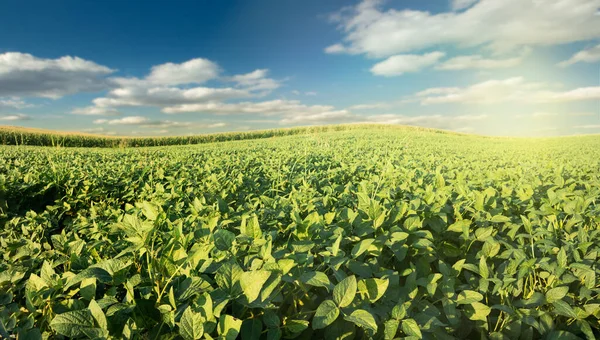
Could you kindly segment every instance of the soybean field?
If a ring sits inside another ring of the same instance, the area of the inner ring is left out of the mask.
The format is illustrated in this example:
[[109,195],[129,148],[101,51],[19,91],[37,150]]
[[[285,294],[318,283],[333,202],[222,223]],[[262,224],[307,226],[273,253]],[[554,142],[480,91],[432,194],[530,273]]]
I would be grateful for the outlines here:
[[444,133],[431,130],[363,127],[351,129],[327,130],[271,138],[177,146],[102,148],[75,148],[13,145],[0,146],[0,338],[39,339],[367,339],[592,339],[600,336],[600,136],[545,138],[496,138]]

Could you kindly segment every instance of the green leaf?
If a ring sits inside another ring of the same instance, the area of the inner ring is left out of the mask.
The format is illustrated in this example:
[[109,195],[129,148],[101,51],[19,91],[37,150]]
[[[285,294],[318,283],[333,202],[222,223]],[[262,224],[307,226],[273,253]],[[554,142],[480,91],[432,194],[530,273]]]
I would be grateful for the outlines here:
[[179,334],[186,340],[196,340],[201,338],[204,332],[203,321],[204,321],[202,315],[193,311],[191,307],[186,308],[181,317],[179,324]]
[[244,217],[243,216],[240,228],[240,232],[245,235],[251,238],[256,239],[262,237],[262,230],[261,230],[257,215],[254,215],[248,219]]
[[494,215],[490,220],[491,222],[496,223],[503,223],[510,222],[511,219],[508,217],[501,215]]
[[56,315],[49,325],[59,334],[69,337],[78,337],[84,335],[84,329],[90,328],[94,328],[94,319],[91,312],[87,309],[72,311]]
[[239,283],[241,275],[244,273],[241,267],[237,263],[231,262],[227,262],[220,267],[215,275],[215,280],[218,286],[231,295],[238,295],[240,288]]
[[373,239],[364,239],[366,240],[362,240],[353,247],[351,253],[352,258],[356,258],[365,252],[372,244],[375,240]]
[[235,239],[235,234],[227,230],[223,229],[219,229],[213,234],[214,242],[214,243],[217,248],[218,249],[223,251],[230,250]]
[[267,331],[267,340],[277,340],[281,339],[282,335],[282,333],[281,329],[277,328],[272,328]]
[[249,340],[260,339],[263,327],[262,326],[262,322],[258,319],[247,319],[243,321],[241,328],[241,332],[240,332],[242,340]]
[[402,324],[401,326],[404,333],[408,336],[412,336],[417,337],[420,339],[422,338],[422,334],[420,328],[414,319],[404,319],[406,320],[402,320]]
[[457,305],[470,304],[481,301],[483,299],[483,295],[475,291],[470,290],[466,290],[459,293],[456,302]]
[[370,302],[373,303],[380,299],[385,293],[388,287],[389,283],[389,279],[369,278],[371,279],[366,279],[358,281],[358,290],[360,294],[366,295]]
[[156,219],[158,215],[158,208],[153,204],[149,202],[145,201],[142,204],[142,212],[147,219],[151,221],[157,220]]
[[365,310],[357,309],[349,315],[345,316],[344,319],[355,324],[363,329],[370,330],[373,334],[377,332],[377,325],[373,315]]
[[384,340],[392,340],[394,339],[401,321],[393,319],[392,319],[388,320],[384,323]]
[[329,290],[331,284],[329,279],[325,273],[318,271],[314,271],[310,272],[303,273],[299,278],[299,280],[304,283],[313,286],[320,287],[324,287]]
[[445,230],[449,232],[464,233],[465,228],[467,228],[467,231],[470,226],[471,222],[470,220],[465,219],[456,222],[450,225],[449,227]]
[[98,325],[101,329],[108,329],[108,323],[104,313],[103,313],[102,309],[95,300],[91,300],[88,307],[93,317],[96,321]]
[[558,315],[564,316],[570,318],[575,318],[578,316],[577,315],[570,305],[564,301],[560,300],[558,300],[551,303],[554,307],[554,313]]
[[260,271],[253,271],[245,272],[241,275],[240,282],[242,290],[244,294],[247,298],[248,302],[252,302],[257,299],[263,286],[270,276],[272,272],[262,270]]
[[567,262],[568,258],[564,247],[562,247],[558,253],[557,256],[557,263],[559,268],[566,268],[567,266]]
[[551,289],[546,292],[546,300],[548,303],[552,303],[555,301],[560,300],[565,297],[569,290],[569,286],[561,286],[563,287],[558,287]]
[[486,305],[479,302],[475,302],[473,303],[465,306],[464,309],[466,316],[471,320],[477,320],[486,321],[487,316],[491,313],[491,308]]
[[312,327],[314,329],[320,329],[324,328],[328,326],[336,320],[339,315],[339,310],[334,301],[330,300],[325,300],[319,305],[313,318]]
[[108,283],[112,281],[112,277],[109,272],[102,268],[95,267],[91,267],[84,270],[78,274],[68,280],[65,286],[65,290],[70,287],[79,283],[85,279],[94,278],[98,281],[104,283]]
[[485,256],[481,256],[480,258],[479,267],[479,273],[481,277],[485,279],[489,278],[489,270],[487,265]]
[[218,332],[220,336],[226,340],[235,340],[239,334],[242,323],[242,320],[233,317],[229,315],[223,314],[219,319],[218,328]]
[[357,284],[356,277],[353,275],[347,277],[341,281],[334,287],[333,292],[333,299],[339,307],[345,307],[351,304],[355,297],[357,289]]
[[309,322],[305,320],[291,320],[289,319],[285,321],[285,325],[284,326],[289,332],[294,333],[299,333],[305,330],[309,326]]

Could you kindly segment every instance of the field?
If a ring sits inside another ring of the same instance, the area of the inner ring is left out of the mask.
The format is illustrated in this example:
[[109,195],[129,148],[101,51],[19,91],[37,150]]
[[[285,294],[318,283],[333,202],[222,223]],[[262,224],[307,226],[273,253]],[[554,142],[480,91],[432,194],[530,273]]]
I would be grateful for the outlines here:
[[179,146],[128,148],[68,148],[0,145],[0,337],[24,339],[56,338],[127,339],[442,339],[593,339],[600,335],[600,256],[600,135],[547,139],[488,138],[418,129],[359,126],[349,129],[322,129],[273,138]]

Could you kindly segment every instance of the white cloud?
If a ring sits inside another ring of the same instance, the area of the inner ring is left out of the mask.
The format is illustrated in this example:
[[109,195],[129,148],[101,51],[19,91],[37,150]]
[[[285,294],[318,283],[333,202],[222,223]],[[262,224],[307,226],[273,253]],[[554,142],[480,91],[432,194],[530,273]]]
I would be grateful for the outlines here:
[[596,113],[588,112],[570,112],[566,114],[572,117],[587,117],[596,115]]
[[561,67],[566,67],[574,64],[579,62],[592,63],[600,61],[600,45],[596,45],[596,46],[580,51],[574,54],[570,59],[561,62],[557,65]]
[[[168,63],[152,67],[150,74],[144,78],[110,78],[110,82],[115,86],[107,95],[93,100],[94,106],[108,110],[112,108],[126,106],[138,106],[157,107],[167,111],[174,107],[214,103],[221,103],[225,100],[264,96],[280,86],[280,82],[267,77],[268,69],[259,69],[250,73],[221,78],[219,79],[234,84],[229,87],[218,87],[192,86],[217,77],[220,70],[217,64],[205,59],[198,58],[179,64]],[[93,111],[90,107],[89,112],[103,112],[99,109]]]
[[391,105],[387,103],[374,103],[370,104],[359,104],[348,107],[348,110],[355,110],[359,111],[362,110],[381,109],[386,109],[391,107]]
[[198,87],[189,88],[167,87],[126,86],[118,88],[110,91],[107,97],[96,98],[92,101],[96,106],[103,107],[136,106],[150,106],[163,107],[175,105],[198,103],[206,102],[216,100],[222,100],[234,98],[242,98],[251,96],[251,93],[243,89]]
[[306,94],[304,95],[309,96],[316,96],[317,94],[317,92],[315,91],[309,91],[304,93]]
[[346,122],[350,120],[358,120],[358,117],[346,110],[339,110],[337,111],[327,111],[315,113],[301,114],[295,115],[291,115],[281,120],[280,124],[284,125],[297,124],[311,124],[334,123],[338,123],[342,121]]
[[452,0],[452,9],[455,10],[461,10],[470,7],[474,4],[478,2],[480,0]]
[[421,102],[422,105],[434,104],[451,103],[490,104],[509,102],[532,103],[547,103],[577,101],[583,100],[600,99],[600,87],[585,87],[563,92],[552,90],[552,84],[528,82],[522,77],[515,77],[502,80],[491,80],[479,83],[463,88],[432,88],[416,93],[413,99]]
[[238,87],[244,88],[250,91],[271,91],[276,89],[280,87],[281,85],[279,81],[272,79],[267,77],[269,70],[265,69],[258,69],[254,71],[246,74],[236,75],[228,79],[236,83],[237,83]]
[[522,63],[523,59],[522,56],[504,59],[489,59],[479,55],[469,55],[465,56],[460,56],[452,58],[442,63],[436,67],[436,69],[445,70],[454,70],[477,69],[488,69],[509,68],[517,66]]
[[384,76],[388,77],[401,75],[408,72],[417,72],[428,66],[432,65],[438,62],[445,54],[437,51],[421,55],[398,55],[392,56],[383,61],[376,64],[371,68],[371,72],[376,75]]
[[[147,117],[139,116],[129,116],[118,119],[98,119],[93,122],[95,124],[112,125],[135,126],[148,129],[156,129],[148,132],[151,133],[158,133],[157,131],[170,129],[193,128],[200,128],[209,129],[223,127],[228,124],[220,122],[216,123],[202,123],[184,122],[168,120],[152,120]],[[105,130],[101,127],[99,128],[91,128],[84,131],[88,132],[95,131],[100,132]]]
[[267,115],[284,114],[307,113],[315,113],[329,111],[335,109],[331,106],[324,106],[320,105],[310,106],[305,105],[296,100],[277,100],[258,102],[224,103],[220,102],[213,102],[198,104],[187,104],[164,108],[163,112],[171,114],[175,113],[194,112],[201,112],[219,114],[258,114]]
[[219,75],[219,66],[215,63],[207,59],[197,58],[181,63],[182,64],[169,63],[153,66],[150,73],[145,80],[151,84],[164,85],[199,84],[215,78]]
[[10,98],[0,98],[0,110],[7,108],[21,109],[26,108],[33,107],[33,105],[29,104],[17,97],[14,97]]
[[117,110],[112,108],[92,106],[87,106],[89,107],[76,108],[71,111],[72,114],[81,115],[96,115],[113,116],[120,115],[120,112]]
[[574,128],[581,129],[600,129],[600,124],[590,124],[588,125],[584,125],[574,126]]
[[138,125],[149,122],[149,120],[147,117],[139,116],[129,116],[127,117],[123,117],[123,118],[107,120],[108,119],[99,119],[94,121],[94,124],[98,124],[121,125]]
[[382,115],[374,115],[369,117],[368,121],[386,124],[420,125],[432,127],[440,126],[449,122],[468,122],[484,120],[488,118],[488,115],[483,114],[477,115],[460,115],[456,116],[442,115],[425,115],[409,116],[393,114],[384,114]]
[[558,116],[558,114],[553,112],[539,111],[537,111],[532,113],[526,114],[519,114],[515,115],[515,118],[539,118],[537,119],[549,118]]
[[115,71],[113,69],[76,57],[66,56],[56,59],[45,59],[35,57],[29,54],[14,52],[0,54],[0,96],[43,97],[56,99],[66,95],[81,92],[90,92],[102,90],[107,86],[105,77]]
[[294,95],[300,95],[301,94],[300,91],[296,90],[292,90],[291,93]]
[[345,35],[344,44],[338,43],[327,48],[325,52],[336,53],[366,54],[375,57],[383,57],[445,45],[464,47],[487,46],[497,51],[510,49],[521,46],[547,46],[595,39],[600,37],[600,22],[597,15],[600,4],[599,0],[569,0],[553,1],[531,0],[481,0],[465,11],[433,13],[424,11],[410,10],[382,9],[382,1],[374,0],[365,0],[350,11],[337,15],[340,26]]
[[31,120],[31,117],[27,115],[18,113],[16,114],[4,115],[0,116],[0,120],[3,121],[18,121]]
[[337,43],[338,44],[331,45],[325,48],[325,52],[331,54],[337,54],[346,52],[346,49],[343,44]]

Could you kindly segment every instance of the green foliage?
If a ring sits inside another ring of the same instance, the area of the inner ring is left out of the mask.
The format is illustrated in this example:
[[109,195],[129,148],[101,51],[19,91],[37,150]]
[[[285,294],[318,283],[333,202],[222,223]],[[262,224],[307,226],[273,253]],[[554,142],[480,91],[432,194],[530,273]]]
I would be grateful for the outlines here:
[[85,338],[98,339],[458,339],[593,339],[600,334],[599,268],[600,234],[600,139],[594,136],[553,139],[485,138],[406,128],[338,128],[303,130],[305,134],[271,139],[176,147],[102,149],[18,147],[0,146],[0,337],[23,339]]

